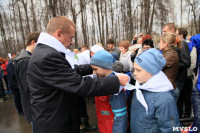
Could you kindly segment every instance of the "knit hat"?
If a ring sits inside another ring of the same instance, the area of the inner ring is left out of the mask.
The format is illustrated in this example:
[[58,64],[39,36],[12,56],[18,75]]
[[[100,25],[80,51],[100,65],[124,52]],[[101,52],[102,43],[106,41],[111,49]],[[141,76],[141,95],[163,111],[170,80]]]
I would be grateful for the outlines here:
[[134,61],[141,67],[148,72],[154,75],[155,74],[156,74],[161,71],[164,66],[166,65],[166,61],[161,53],[156,49],[152,48],[152,49],[147,50],[140,54],[140,55],[136,57]]
[[112,55],[108,52],[104,50],[101,50],[99,51],[93,55],[91,59],[90,64],[93,65],[106,69],[112,69],[113,60],[114,60]]
[[102,46],[98,45],[95,45],[91,47],[91,51],[95,53],[96,53],[101,50],[105,50],[104,49]]
[[121,62],[117,61],[113,63],[112,70],[116,72],[121,73],[123,71],[124,67],[124,66]]

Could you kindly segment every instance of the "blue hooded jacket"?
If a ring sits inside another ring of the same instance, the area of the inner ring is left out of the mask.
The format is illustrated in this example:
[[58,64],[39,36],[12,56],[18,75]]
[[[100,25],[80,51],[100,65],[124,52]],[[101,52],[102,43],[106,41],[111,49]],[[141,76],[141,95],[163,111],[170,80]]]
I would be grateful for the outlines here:
[[[200,75],[199,73],[198,79],[196,85],[193,90],[192,97],[192,101],[194,116],[195,121],[196,125],[196,126],[200,132]],[[196,35],[191,37],[191,42],[196,45],[197,51],[197,65],[199,69],[199,64],[200,58],[199,53],[200,55],[200,34],[198,34]]]

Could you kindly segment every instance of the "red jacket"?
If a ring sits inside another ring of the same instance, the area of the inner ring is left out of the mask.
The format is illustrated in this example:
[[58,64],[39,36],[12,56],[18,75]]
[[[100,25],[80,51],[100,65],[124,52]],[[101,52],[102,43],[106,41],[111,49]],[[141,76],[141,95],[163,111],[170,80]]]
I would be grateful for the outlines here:
[[103,96],[95,97],[96,108],[96,112],[98,121],[98,125],[100,133],[113,133],[112,130],[113,125],[114,121],[114,115],[112,111],[112,108],[109,102],[109,97],[111,96],[107,95],[109,96]]
[[4,71],[4,75],[7,75],[6,66],[7,68],[8,61],[7,61],[3,64],[1,64],[1,67]]

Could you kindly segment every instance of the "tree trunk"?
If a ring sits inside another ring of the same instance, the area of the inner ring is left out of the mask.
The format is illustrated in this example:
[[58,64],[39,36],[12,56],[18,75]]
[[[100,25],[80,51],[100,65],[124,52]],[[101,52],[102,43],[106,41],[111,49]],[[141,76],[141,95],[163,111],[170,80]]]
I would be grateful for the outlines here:
[[106,21],[105,19],[106,25],[106,35],[105,39],[107,40],[109,38],[108,35],[109,37],[109,33],[108,29],[109,31],[108,25],[108,21],[107,12],[108,14],[107,9],[107,2],[106,1],[104,2],[105,6],[105,17]]
[[23,40],[24,48],[26,47],[24,41],[25,43],[25,38],[24,29],[22,24],[23,22],[22,23],[22,18],[20,8],[19,3],[17,3],[18,9],[19,21],[20,21],[19,24],[20,22],[20,27]]
[[114,32],[114,18],[113,7],[112,0],[110,0],[110,7],[111,19],[112,31],[112,35]]
[[[17,49],[19,52],[20,48],[19,39],[18,31],[17,24],[14,24],[15,38],[17,42]],[[12,10],[13,14],[13,21],[16,22],[16,15],[15,10],[15,6],[13,2],[13,0],[10,1],[12,1],[11,5],[12,3],[12,8],[13,12]]]
[[[70,6],[71,8],[72,16],[74,24],[76,25],[77,18],[76,11],[75,9],[77,8],[73,7],[73,0],[71,0]],[[75,40],[75,43],[74,47],[77,48],[78,46],[77,32],[77,29],[75,32],[75,37],[74,35]]]
[[100,1],[96,0],[96,7],[97,11],[98,23],[99,32],[100,36],[100,40],[99,40],[100,42],[102,38],[101,29],[100,15],[99,6],[99,2]]
[[102,26],[101,31],[102,35],[101,42],[104,46],[105,40],[104,32],[105,34],[104,29],[105,29],[104,24],[104,18],[103,5],[104,0],[101,0],[100,5],[101,9],[100,7],[101,11],[101,21],[102,19],[101,23],[102,21],[101,25],[102,24],[101,28]]
[[84,13],[85,9],[84,8],[85,0],[80,0],[80,7],[81,11],[80,9],[81,13],[82,27],[83,38],[85,46],[88,42],[87,41],[87,39],[86,26],[84,20]]
[[31,11],[33,19],[33,27],[34,31],[37,31],[37,24],[36,17],[35,13],[34,8],[33,0],[31,0]]
[[155,6],[156,0],[153,0],[153,6],[151,16],[150,26],[149,26],[147,34],[151,34],[153,26],[154,16],[155,10]]
[[128,40],[132,41],[130,40],[132,40],[133,32],[133,24],[132,11],[131,0],[128,0],[127,4],[128,10],[129,26],[130,24],[129,28],[129,32],[130,31],[128,35]]
[[182,0],[180,1],[181,3],[180,7],[181,5],[181,14],[180,14],[181,26],[182,28],[182,3],[183,1]]
[[140,7],[141,5],[141,9],[140,22],[140,33],[144,32],[142,31],[143,27],[143,13],[142,15],[143,11],[143,2],[142,0]]
[[193,14],[194,20],[194,22],[196,34],[198,33],[197,25],[196,14],[194,7],[194,6],[195,5],[191,4]]
[[49,7],[51,11],[53,17],[56,17],[56,9],[57,5],[56,7],[57,3],[57,0],[49,0]]
[[27,7],[27,2],[26,4],[24,0],[21,0],[22,3],[24,8],[25,14],[27,25],[26,29],[25,32],[26,30],[25,34],[32,32],[31,31],[30,27],[28,14]]
[[3,47],[5,52],[4,51],[4,56],[5,58],[8,52],[7,38],[6,35],[5,31],[4,26],[3,20],[1,12],[0,13],[0,28],[1,32],[2,40]]

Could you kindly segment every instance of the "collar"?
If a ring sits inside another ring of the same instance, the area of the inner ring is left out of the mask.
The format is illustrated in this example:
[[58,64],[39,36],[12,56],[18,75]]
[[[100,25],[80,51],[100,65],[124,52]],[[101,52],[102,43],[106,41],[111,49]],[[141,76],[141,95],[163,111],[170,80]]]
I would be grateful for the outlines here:
[[31,57],[32,53],[26,50],[26,51]]
[[49,46],[57,50],[58,52],[65,53],[65,58],[69,63],[72,68],[73,69],[74,69],[74,65],[73,61],[70,56],[71,56],[71,53],[69,52],[70,50],[65,48],[61,42],[56,39],[56,38],[49,34],[44,32],[42,32],[39,37],[37,42],[37,46],[40,42],[41,43],[45,45]]
[[138,81],[136,81],[136,85],[134,86],[130,84],[127,84],[125,87],[126,90],[134,90],[135,88],[136,92],[136,97],[139,102],[144,106],[146,110],[146,114],[148,114],[148,106],[145,100],[141,90],[146,90],[152,92],[166,92],[174,89],[173,88],[173,87],[171,83],[168,79],[166,75],[161,71],[160,72],[152,76],[152,78],[150,79],[145,83],[141,85],[140,85]]

